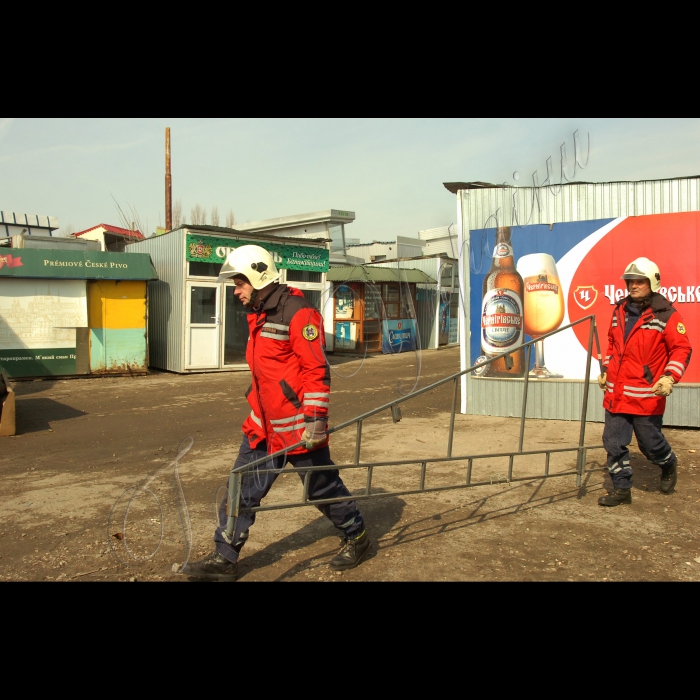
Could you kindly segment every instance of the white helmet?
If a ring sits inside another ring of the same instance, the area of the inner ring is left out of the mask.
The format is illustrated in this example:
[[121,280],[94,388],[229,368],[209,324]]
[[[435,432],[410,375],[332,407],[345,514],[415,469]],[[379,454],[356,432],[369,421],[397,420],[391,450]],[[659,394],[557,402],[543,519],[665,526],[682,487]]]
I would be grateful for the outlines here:
[[219,280],[236,276],[245,276],[255,290],[260,290],[271,283],[279,280],[281,274],[276,267],[271,253],[260,246],[254,245],[244,245],[231,252],[222,266],[219,276]]
[[652,292],[657,292],[660,288],[660,274],[658,266],[646,257],[640,257],[629,264],[620,278],[626,280],[647,278],[649,282]]

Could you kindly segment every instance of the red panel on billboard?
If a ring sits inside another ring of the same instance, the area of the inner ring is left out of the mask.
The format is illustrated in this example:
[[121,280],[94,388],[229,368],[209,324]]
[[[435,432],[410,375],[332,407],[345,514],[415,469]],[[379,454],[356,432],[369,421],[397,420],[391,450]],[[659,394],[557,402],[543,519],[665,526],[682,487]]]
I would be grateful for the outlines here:
[[[661,275],[660,291],[682,316],[691,344],[695,346],[700,335],[700,247],[698,243],[700,212],[628,217],[610,230],[584,257],[574,274],[569,290],[567,306],[571,322],[595,313],[599,330],[602,355],[606,352],[608,330],[615,302],[626,295],[626,286],[621,277],[627,265],[638,257],[647,257],[658,265]],[[686,382],[700,382],[700,359],[697,354],[682,379]],[[577,337],[583,348],[587,348],[588,338],[587,323],[574,328]]]

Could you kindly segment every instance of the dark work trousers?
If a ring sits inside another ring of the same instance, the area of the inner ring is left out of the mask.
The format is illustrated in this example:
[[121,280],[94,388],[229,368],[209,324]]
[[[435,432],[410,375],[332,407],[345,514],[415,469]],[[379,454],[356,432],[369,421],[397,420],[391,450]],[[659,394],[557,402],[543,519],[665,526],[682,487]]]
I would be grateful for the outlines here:
[[[243,476],[241,490],[241,508],[258,507],[279,474],[258,474],[256,469],[283,469],[288,461],[295,468],[325,465],[333,465],[328,446],[306,453],[281,456],[262,464],[251,473]],[[228,495],[226,495],[219,507],[219,526],[216,530],[214,538],[217,552],[233,563],[237,562],[240,551],[248,536],[248,530],[255,521],[256,512],[243,513],[236,520],[232,545],[228,544],[223,536],[227,522],[226,506]],[[354,501],[350,500],[316,507],[345,535],[351,537],[361,534],[364,528],[363,518]],[[309,500],[347,496],[351,498],[350,493],[340,478],[338,469],[311,472],[309,487]],[[255,449],[251,448],[247,437],[244,436],[234,468],[248,464],[267,455],[267,446],[264,440]],[[305,473],[300,471],[299,475],[303,483]]]
[[637,440],[639,449],[649,461],[661,467],[668,465],[676,457],[662,432],[663,415],[653,415],[649,416],[620,413],[612,413],[606,410],[603,442],[607,455],[607,465],[614,488],[631,488],[633,472],[630,466],[628,446],[632,438],[633,430]]

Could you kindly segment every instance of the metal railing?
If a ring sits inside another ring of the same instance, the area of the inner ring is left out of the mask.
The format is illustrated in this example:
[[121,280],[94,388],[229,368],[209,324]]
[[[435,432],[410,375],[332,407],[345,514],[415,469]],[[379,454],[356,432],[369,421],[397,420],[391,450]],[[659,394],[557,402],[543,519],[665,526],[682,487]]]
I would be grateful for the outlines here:
[[[345,464],[296,467],[295,471],[304,473],[302,501],[245,508],[241,506],[242,480],[245,475],[253,472],[259,476],[282,473],[282,469],[259,469],[258,467],[288,454],[293,450],[304,445],[302,441],[231,470],[228,485],[227,526],[223,535],[229,543],[233,538],[235,518],[243,512],[255,512],[307,506],[315,506],[355,500],[440,491],[498,483],[576,475],[576,486],[581,487],[588,449],[602,449],[602,445],[585,445],[585,434],[593,345],[595,341],[599,364],[601,360],[600,344],[594,315],[590,315],[501,354],[491,357],[468,368],[344,422],[328,430],[329,435],[354,425],[356,429],[354,462]],[[589,332],[578,445],[548,449],[523,451],[531,355],[534,344],[587,321],[589,325]],[[483,454],[453,456],[454,429],[460,378],[501,358],[505,358],[506,368],[513,367],[512,353],[522,348],[526,350],[526,359],[518,447],[517,451]],[[401,420],[401,404],[444,385],[453,381],[452,404],[446,457],[422,458],[407,460],[360,462],[363,421],[377,414],[390,409],[394,424]],[[341,497],[310,500],[308,495],[311,473],[322,470],[368,469],[364,493]],[[419,488],[372,493],[373,470],[377,467],[400,467],[409,465],[420,465]],[[429,487],[425,485],[428,464],[459,462],[467,462],[466,478],[463,483]],[[476,459],[509,457],[507,479],[472,481],[473,464]],[[545,458],[544,474],[513,477],[514,457],[544,454]],[[550,473],[550,458],[553,453],[577,452],[576,469]]]

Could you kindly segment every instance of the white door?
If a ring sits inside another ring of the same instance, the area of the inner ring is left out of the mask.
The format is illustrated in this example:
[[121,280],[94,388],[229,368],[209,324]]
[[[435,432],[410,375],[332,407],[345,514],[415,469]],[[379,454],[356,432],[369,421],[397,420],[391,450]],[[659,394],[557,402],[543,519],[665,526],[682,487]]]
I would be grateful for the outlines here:
[[242,304],[234,295],[235,285],[231,284],[223,284],[223,308],[222,319],[223,323],[222,340],[222,347],[223,367],[242,365],[246,367],[246,360],[245,356],[248,337],[249,333],[248,328],[247,315]]
[[221,319],[220,314],[220,285],[216,283],[188,283],[187,287],[187,369],[198,369],[219,368]]

